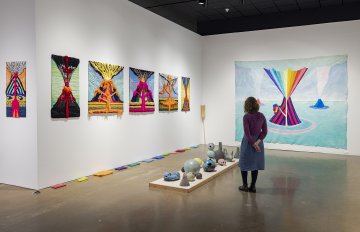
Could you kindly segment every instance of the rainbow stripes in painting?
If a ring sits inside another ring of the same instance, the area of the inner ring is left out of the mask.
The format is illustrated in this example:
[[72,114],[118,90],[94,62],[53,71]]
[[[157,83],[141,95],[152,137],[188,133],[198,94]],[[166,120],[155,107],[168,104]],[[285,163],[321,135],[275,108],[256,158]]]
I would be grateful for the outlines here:
[[287,125],[291,126],[296,125],[302,123],[298,116],[296,112],[293,104],[291,98],[291,96],[298,85],[302,79],[308,68],[303,68],[299,70],[295,71],[290,69],[286,69],[282,74],[278,71],[274,69],[268,69],[264,68],[265,71],[270,78],[284,97],[281,105],[279,106],[276,104],[273,105],[273,109],[275,113],[273,117],[269,120],[272,122],[279,125]]

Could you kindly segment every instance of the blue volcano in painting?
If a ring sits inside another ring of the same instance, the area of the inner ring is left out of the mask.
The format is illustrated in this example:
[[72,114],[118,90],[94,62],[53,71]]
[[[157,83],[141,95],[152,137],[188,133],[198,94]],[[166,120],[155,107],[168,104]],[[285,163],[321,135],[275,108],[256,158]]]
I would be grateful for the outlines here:
[[310,106],[310,108],[317,109],[325,109],[329,108],[329,107],[325,105],[321,99],[318,99],[316,103],[312,106]]

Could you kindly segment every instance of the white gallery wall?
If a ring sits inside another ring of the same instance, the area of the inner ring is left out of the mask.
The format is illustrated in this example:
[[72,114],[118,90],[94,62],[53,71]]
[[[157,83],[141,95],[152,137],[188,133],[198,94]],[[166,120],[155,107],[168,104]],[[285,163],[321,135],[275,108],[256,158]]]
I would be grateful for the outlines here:
[[[240,145],[235,140],[235,61],[267,60],[301,58],[348,54],[348,151],[275,144],[266,144],[267,148],[312,151],[360,155],[360,144],[357,140],[357,130],[360,126],[360,110],[358,106],[360,79],[360,21],[345,22],[202,37],[138,6],[126,0],[0,0],[0,100],[0,151],[0,182],[35,189],[39,189],[119,166],[204,142],[202,125],[200,117],[200,104],[206,104],[206,142],[222,142],[227,145]],[[88,116],[88,60],[97,61],[124,66],[124,114],[120,116]],[[51,54],[80,58],[80,118],[62,119],[51,119]],[[27,61],[27,117],[19,119],[7,118],[5,108],[5,61]],[[180,112],[158,113],[158,72],[180,76],[191,77],[191,112]],[[129,67],[155,71],[155,112],[146,114],[129,114]]]
[[[142,8],[126,0],[36,0],[36,44],[38,87],[38,144],[39,188],[45,187],[108,169],[197,144],[202,143],[202,134],[200,114],[200,108],[202,92],[202,43],[200,36]],[[88,117],[87,109],[88,83],[88,60],[97,61],[124,66],[125,99],[123,116],[96,116]],[[80,58],[80,101],[81,117],[69,119],[50,119],[51,102],[51,54]],[[158,72],[191,78],[191,112],[186,112],[158,113]],[[145,114],[129,114],[129,67],[155,71],[155,98],[156,108],[155,113]]]
[[348,124],[347,133],[348,147],[347,151],[342,150],[279,144],[266,144],[267,148],[290,150],[325,152],[356,155],[360,155],[360,146],[358,132],[360,125],[360,110],[359,106],[360,92],[360,21],[343,22],[287,28],[228,34],[203,37],[203,102],[206,106],[207,114],[206,123],[206,141],[221,141],[229,145],[240,145],[235,139],[235,61],[279,60],[284,59],[309,58],[321,56],[348,55]]
[[[0,93],[0,183],[5,183],[35,189],[37,186],[37,106],[36,102],[37,88],[37,83],[35,69],[35,7],[34,0],[0,0]],[[12,118],[6,117],[6,62],[11,62],[14,61],[26,61],[26,85],[27,97],[26,101],[27,107],[26,118]]]

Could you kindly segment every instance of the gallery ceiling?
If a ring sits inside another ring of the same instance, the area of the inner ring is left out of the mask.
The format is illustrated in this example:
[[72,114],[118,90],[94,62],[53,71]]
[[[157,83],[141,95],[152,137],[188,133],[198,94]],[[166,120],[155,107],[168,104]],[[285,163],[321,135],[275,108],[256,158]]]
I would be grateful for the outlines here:
[[138,5],[201,35],[207,35],[257,30],[305,25],[352,20],[360,19],[360,0],[207,0],[207,6],[200,5],[197,0],[128,0]]

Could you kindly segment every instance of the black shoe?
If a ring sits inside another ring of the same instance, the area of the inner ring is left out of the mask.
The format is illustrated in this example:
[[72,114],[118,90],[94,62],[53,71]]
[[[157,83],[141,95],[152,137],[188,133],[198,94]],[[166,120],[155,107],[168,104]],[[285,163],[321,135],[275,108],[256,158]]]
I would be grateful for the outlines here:
[[246,186],[242,185],[241,187],[240,185],[238,189],[241,191],[248,192],[249,190],[248,186]]
[[256,189],[255,186],[253,187],[248,188],[248,191],[252,193],[256,193]]

